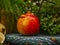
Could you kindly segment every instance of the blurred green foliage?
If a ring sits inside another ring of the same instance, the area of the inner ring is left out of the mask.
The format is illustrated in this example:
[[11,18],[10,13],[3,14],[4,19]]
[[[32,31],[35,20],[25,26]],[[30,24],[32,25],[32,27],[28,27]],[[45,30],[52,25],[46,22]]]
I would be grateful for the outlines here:
[[[36,16],[39,18],[40,22],[40,26],[41,24],[40,29],[40,33],[45,34],[49,35],[60,34],[60,0],[48,0],[50,1],[55,3],[55,4],[48,2],[44,1],[40,7],[40,4],[37,4],[37,3],[30,0],[3,0],[5,1],[1,0],[0,1],[0,10],[4,9],[5,11],[4,15],[6,15],[6,25],[8,28],[8,29],[11,33],[14,32],[16,33],[17,29],[16,26],[17,20],[21,14],[25,13],[26,11],[31,10],[31,13],[32,11],[35,15],[36,13]],[[1,17],[3,15],[1,14],[0,14]],[[39,11],[39,9],[40,9],[40,10]],[[42,32],[43,32],[44,33],[42,33]]]

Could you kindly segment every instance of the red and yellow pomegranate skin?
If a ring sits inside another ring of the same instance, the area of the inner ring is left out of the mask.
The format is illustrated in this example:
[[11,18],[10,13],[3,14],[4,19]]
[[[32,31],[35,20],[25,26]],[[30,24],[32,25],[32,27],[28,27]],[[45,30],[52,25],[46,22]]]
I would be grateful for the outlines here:
[[39,26],[40,26],[38,18],[35,16],[33,16],[35,15],[31,13],[27,13],[25,14],[20,16],[19,20],[18,18],[17,26],[18,32],[24,35],[34,35],[39,32]]

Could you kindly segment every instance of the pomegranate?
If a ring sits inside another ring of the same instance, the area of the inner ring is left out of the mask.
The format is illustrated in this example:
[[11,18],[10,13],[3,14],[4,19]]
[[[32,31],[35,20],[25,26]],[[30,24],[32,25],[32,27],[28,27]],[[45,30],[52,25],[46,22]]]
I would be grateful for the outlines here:
[[39,31],[39,29],[40,25],[39,20],[34,14],[29,11],[28,12],[20,16],[20,17],[17,22],[17,26],[18,32],[24,35],[34,35],[38,33]]

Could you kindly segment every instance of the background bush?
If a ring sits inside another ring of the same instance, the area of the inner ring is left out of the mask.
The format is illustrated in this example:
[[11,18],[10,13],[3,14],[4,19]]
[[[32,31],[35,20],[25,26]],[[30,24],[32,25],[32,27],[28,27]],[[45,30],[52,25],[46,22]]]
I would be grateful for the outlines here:
[[[49,2],[48,1],[45,1],[42,3],[42,5],[40,5],[41,4],[36,2],[37,0],[5,0],[3,1],[3,0],[0,0],[0,18],[1,20],[4,20],[0,22],[3,22],[7,28],[7,33],[17,33],[17,28],[16,28],[17,20],[21,14],[21,15],[26,12],[26,11],[31,10],[31,12],[33,12],[34,14],[36,14],[37,17],[39,18],[40,21],[40,24],[41,26],[40,26],[40,34],[47,34],[48,35],[60,34],[60,0],[49,0]],[[2,18],[2,17],[5,17],[5,18]],[[54,2],[52,3],[52,2]],[[6,21],[4,22],[4,21]],[[39,1],[40,1],[40,0]],[[55,4],[54,4],[55,3]],[[39,9],[40,9],[40,10]],[[43,33],[42,33],[43,32]]]

